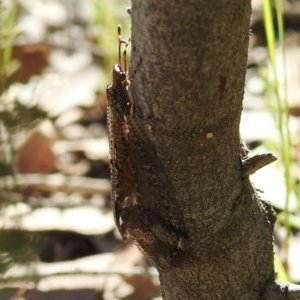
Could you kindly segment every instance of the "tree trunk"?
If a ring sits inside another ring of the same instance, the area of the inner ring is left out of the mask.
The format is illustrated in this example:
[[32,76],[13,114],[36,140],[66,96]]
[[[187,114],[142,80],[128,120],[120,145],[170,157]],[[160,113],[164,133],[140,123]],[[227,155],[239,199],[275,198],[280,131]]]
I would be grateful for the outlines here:
[[[269,205],[259,199],[248,178],[252,167],[245,171],[241,159],[245,154],[241,148],[239,130],[247,57],[251,8],[249,0],[230,0],[208,1],[203,0],[173,1],[149,0],[132,0],[132,45],[129,92],[130,112],[126,113],[126,137],[122,141],[128,144],[129,159],[115,165],[118,172],[127,172],[129,180],[116,209],[125,231],[158,269],[164,299],[259,299],[268,285],[274,282],[272,235],[275,218]],[[124,89],[116,96],[126,98]]]

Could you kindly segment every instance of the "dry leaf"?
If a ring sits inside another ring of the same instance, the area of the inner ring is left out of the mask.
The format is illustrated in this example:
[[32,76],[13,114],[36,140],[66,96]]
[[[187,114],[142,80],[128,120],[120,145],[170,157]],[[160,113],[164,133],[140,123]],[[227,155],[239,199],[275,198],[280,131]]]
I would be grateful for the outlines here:
[[19,173],[37,173],[46,174],[53,173],[56,169],[55,165],[56,163],[54,154],[51,148],[51,144],[49,138],[39,132],[35,132],[29,137],[25,143],[20,149],[17,156],[16,167]]

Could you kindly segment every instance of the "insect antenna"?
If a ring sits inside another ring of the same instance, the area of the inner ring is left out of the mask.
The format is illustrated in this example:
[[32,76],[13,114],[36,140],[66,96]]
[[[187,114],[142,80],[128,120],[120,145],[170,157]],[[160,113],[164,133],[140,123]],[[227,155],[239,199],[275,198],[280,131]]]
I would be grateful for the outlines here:
[[[127,42],[123,39],[122,40],[121,31],[121,25],[118,25],[118,62],[120,67],[122,71],[126,73],[127,71],[127,62],[126,53],[127,53],[126,49],[130,43],[130,37]],[[125,46],[122,54],[122,44],[125,44]]]
[[125,42],[125,47],[123,53],[123,63],[124,71],[126,74],[128,70],[127,57],[127,50],[126,50],[128,46],[130,43],[130,39],[129,37],[128,42]]
[[121,46],[122,42],[121,33],[121,25],[119,24],[117,28],[118,36],[118,63],[121,67],[122,62],[121,59]]

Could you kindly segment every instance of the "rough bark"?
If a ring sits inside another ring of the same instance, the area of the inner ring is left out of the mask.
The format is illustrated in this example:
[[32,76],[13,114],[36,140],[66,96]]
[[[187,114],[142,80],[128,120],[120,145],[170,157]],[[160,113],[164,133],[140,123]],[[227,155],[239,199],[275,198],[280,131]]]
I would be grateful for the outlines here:
[[271,208],[259,199],[247,176],[243,176],[240,150],[239,124],[241,115],[248,46],[250,13],[250,0],[222,0],[216,1],[194,0],[184,1],[132,0],[132,54],[130,72],[132,79],[128,88],[132,105],[131,114],[127,116],[131,171],[135,184],[134,195],[126,198],[120,213],[125,229],[141,250],[148,256],[159,271],[164,299],[259,299],[267,284],[274,281],[272,234],[274,219]]

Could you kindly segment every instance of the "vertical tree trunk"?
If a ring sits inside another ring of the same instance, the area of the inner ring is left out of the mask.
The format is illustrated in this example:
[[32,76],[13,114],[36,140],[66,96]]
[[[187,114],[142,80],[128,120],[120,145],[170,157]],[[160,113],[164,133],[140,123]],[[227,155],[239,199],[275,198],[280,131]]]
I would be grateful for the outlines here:
[[216,1],[194,0],[182,1],[132,0],[132,55],[130,72],[132,80],[128,88],[129,92],[130,112],[126,115],[128,148],[131,168],[125,164],[130,177],[135,183],[127,189],[133,191],[124,196],[118,212],[126,232],[152,261],[159,271],[164,299],[257,299],[267,283],[274,281],[272,238],[274,217],[269,206],[259,200],[242,166],[239,131],[248,48],[250,11],[250,0],[222,0]]

